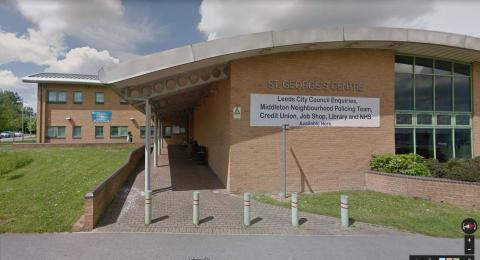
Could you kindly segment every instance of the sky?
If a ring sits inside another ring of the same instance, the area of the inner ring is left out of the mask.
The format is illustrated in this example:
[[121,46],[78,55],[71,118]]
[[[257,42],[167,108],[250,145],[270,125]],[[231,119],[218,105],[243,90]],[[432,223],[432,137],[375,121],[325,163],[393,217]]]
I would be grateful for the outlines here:
[[480,1],[474,0],[449,1],[445,0],[235,0],[164,0],[160,1],[135,0],[0,0],[0,89],[15,91],[23,98],[25,105],[36,109],[36,84],[20,82],[22,77],[41,72],[54,72],[96,74],[102,66],[123,62],[145,55],[198,42],[263,31],[352,25],[357,26],[378,26],[425,29],[463,34],[480,37]]

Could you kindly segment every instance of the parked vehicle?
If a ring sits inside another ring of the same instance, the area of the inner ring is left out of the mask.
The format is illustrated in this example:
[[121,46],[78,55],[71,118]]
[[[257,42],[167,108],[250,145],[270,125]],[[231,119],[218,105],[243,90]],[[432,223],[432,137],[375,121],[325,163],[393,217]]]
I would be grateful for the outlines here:
[[0,138],[8,138],[13,137],[13,133],[11,132],[6,131],[1,133],[0,134]]
[[20,132],[15,132],[14,135],[16,137],[22,137],[23,134]]

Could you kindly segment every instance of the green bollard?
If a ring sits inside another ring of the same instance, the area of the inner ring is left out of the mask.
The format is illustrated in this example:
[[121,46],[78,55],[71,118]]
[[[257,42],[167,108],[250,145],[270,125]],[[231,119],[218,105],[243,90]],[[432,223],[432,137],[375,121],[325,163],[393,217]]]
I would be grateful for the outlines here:
[[251,222],[251,218],[250,203],[250,193],[246,192],[245,194],[244,192],[244,225],[246,226],[250,226]]
[[291,195],[291,206],[292,222],[292,226],[297,227],[298,227],[299,223],[298,214],[298,202],[297,193],[293,192]]
[[199,225],[199,193],[198,191],[194,191],[193,194],[193,224],[195,225]]
[[341,224],[342,228],[348,228],[349,226],[349,215],[348,210],[349,206],[348,201],[348,196],[346,195],[341,195],[341,199],[340,203],[341,209]]
[[152,215],[151,202],[151,198],[152,194],[151,191],[147,191],[146,193],[145,191],[145,224],[147,225],[151,224]]

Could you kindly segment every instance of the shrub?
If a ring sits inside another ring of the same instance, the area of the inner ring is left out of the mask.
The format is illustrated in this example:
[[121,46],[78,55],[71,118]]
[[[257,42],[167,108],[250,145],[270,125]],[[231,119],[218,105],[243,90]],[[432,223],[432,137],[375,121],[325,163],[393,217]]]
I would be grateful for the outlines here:
[[431,172],[433,177],[445,178],[455,180],[473,182],[480,182],[480,157],[476,157],[472,159],[453,159],[445,163],[441,163],[433,159],[427,160],[427,166]]
[[0,176],[8,173],[16,169],[18,169],[27,165],[33,161],[33,158],[25,154],[21,154],[16,152],[0,152]]
[[373,155],[370,164],[370,169],[378,171],[392,173],[397,173],[414,176],[431,176],[430,172],[426,165],[425,160],[421,156],[414,154],[385,154],[381,155]]

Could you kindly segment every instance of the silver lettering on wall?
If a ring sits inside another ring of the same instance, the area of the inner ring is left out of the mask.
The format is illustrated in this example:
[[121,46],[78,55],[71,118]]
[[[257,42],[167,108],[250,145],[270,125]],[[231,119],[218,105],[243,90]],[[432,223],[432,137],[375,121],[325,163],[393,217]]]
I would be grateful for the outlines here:
[[350,92],[363,92],[364,85],[364,81],[333,81],[311,80],[269,80],[267,83],[268,88],[275,89],[290,89],[313,90],[335,91]]

